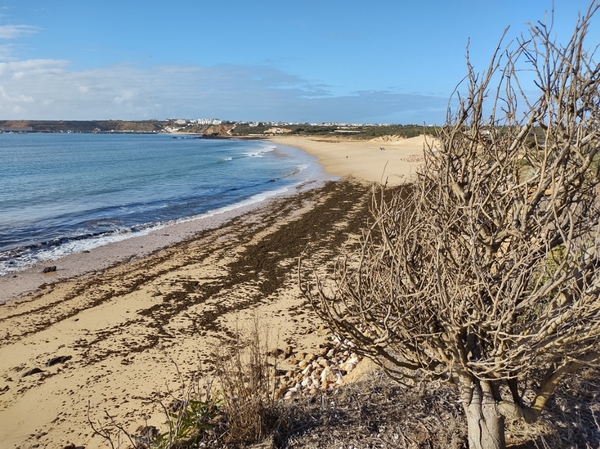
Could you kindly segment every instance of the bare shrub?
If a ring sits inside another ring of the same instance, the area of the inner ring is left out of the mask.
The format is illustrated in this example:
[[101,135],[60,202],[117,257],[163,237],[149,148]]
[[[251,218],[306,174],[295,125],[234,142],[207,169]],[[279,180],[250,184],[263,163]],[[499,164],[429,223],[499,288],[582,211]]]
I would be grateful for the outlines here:
[[[467,94],[458,96],[458,107],[424,150],[425,161],[413,185],[390,200],[382,199],[374,201],[374,224],[365,235],[360,252],[343,257],[331,279],[311,279],[311,269],[304,277],[303,291],[338,334],[355,342],[362,353],[374,359],[397,381],[433,379],[450,381],[457,385],[467,419],[470,448],[505,448],[505,419],[521,419],[529,423],[536,421],[562,379],[599,359],[600,315],[600,210],[598,202],[598,154],[600,142],[600,69],[583,43],[592,17],[600,6],[595,0],[579,21],[571,39],[563,47],[552,40],[552,28],[544,23],[531,24],[530,31],[502,52],[499,45],[486,72],[477,74],[468,59]],[[519,81],[523,74],[535,76],[536,95],[527,94]]]

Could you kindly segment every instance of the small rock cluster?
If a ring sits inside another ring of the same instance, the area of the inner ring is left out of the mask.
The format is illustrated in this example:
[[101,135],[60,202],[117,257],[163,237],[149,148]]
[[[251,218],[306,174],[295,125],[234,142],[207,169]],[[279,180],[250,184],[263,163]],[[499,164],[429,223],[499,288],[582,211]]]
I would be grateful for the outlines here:
[[345,375],[353,370],[362,358],[354,352],[355,345],[348,341],[342,341],[337,337],[332,337],[331,341],[322,345],[317,354],[300,352],[294,353],[293,348],[289,347],[277,354],[278,358],[294,366],[287,371],[277,370],[277,380],[278,385],[276,397],[291,400],[298,396],[313,395],[321,391],[333,389],[341,384]]

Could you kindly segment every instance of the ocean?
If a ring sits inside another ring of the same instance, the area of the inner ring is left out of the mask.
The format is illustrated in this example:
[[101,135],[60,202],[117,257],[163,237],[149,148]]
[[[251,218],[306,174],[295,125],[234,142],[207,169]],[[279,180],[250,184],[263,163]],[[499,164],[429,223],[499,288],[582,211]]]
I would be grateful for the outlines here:
[[0,275],[20,271],[35,263],[52,260],[71,253],[87,251],[102,245],[136,236],[178,222],[197,219],[269,198],[322,176],[317,160],[299,149],[256,140],[223,140],[201,139],[192,136],[121,134],[13,134],[0,134]]

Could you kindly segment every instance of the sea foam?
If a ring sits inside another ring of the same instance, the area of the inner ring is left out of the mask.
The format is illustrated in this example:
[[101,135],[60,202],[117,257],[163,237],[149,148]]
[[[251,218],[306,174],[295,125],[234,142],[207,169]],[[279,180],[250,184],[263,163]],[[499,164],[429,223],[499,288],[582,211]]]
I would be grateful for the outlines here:
[[0,275],[15,272],[37,263],[55,260],[68,254],[92,250],[100,246],[149,233],[175,223],[200,219],[262,201],[275,195],[281,194],[317,175],[319,167],[314,159],[298,149],[277,146],[261,141],[173,139],[163,135],[7,134],[0,136],[0,180]]

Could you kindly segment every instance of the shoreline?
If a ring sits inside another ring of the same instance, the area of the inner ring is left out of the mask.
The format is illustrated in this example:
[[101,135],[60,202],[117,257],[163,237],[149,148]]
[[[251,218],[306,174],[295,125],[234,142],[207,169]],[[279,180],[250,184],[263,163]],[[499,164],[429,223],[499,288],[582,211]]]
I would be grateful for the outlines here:
[[[199,374],[208,381],[214,373],[212,362],[215,349],[229,346],[240,329],[248,329],[257,315],[277,348],[292,347],[297,354],[312,352],[327,340],[322,324],[299,290],[296,271],[299,257],[311,244],[307,263],[318,268],[331,265],[341,247],[354,243],[366,219],[371,190],[368,184],[342,180],[274,201],[268,206],[237,217],[216,228],[199,233],[194,237],[144,257],[121,263],[86,276],[58,281],[0,306],[0,422],[0,448],[27,447],[38,444],[42,447],[64,447],[70,443],[91,449],[107,447],[101,439],[91,431],[87,415],[100,426],[107,426],[106,412],[132,432],[145,423],[163,428],[166,421],[159,401],[170,401],[170,393],[181,390],[181,382]],[[65,361],[49,366],[50,362],[58,358]],[[281,361],[282,369],[292,369]]]
[[[213,211],[202,216],[167,225],[143,234],[133,234],[128,238],[102,245],[88,251],[71,253],[56,259],[36,263],[27,268],[0,276],[0,305],[17,299],[22,296],[32,292],[44,285],[86,276],[94,273],[129,261],[151,256],[152,254],[193,238],[196,234],[209,230],[218,228],[236,217],[250,213],[268,206],[275,199],[294,195],[301,191],[323,184],[328,178],[322,177],[291,187],[285,193],[277,193],[264,199],[248,204],[242,204],[224,211]],[[44,273],[44,267],[56,267],[55,271]]]
[[[319,139],[312,137],[280,136],[262,140],[279,145],[298,148],[316,158],[323,171],[314,178],[294,187],[290,187],[288,192],[273,195],[261,201],[246,205],[242,205],[223,212],[216,211],[206,216],[168,225],[141,235],[133,235],[126,239],[106,244],[85,252],[72,253],[57,259],[36,263],[25,269],[0,276],[0,304],[36,290],[42,285],[57,282],[87,275],[133,259],[141,258],[193,237],[196,233],[217,228],[233,218],[267,206],[276,197],[293,195],[300,191],[321,185],[326,181],[350,176],[370,182],[385,182],[392,187],[408,181],[422,160],[422,148],[425,141],[423,136],[389,142],[371,141],[359,141],[347,139]],[[44,268],[57,266],[56,270],[49,273],[42,273]]]
[[[338,146],[329,142],[284,138],[271,141],[279,145],[295,146],[317,157],[328,176],[341,176],[338,181],[306,186],[286,196],[276,196],[229,215],[193,221],[156,231],[152,245],[146,236],[133,238],[71,256],[68,270],[66,257],[55,264],[61,268],[53,274],[31,273],[31,281],[40,284],[32,291],[0,305],[0,423],[0,448],[83,446],[88,449],[108,447],[89,427],[88,416],[99,425],[109,425],[106,412],[132,433],[142,424],[164,428],[165,418],[159,401],[166,401],[196,374],[209,381],[213,373],[212,357],[215,349],[229,345],[239,329],[246,329],[257,315],[269,332],[272,344],[278,348],[292,347],[295,354],[313,353],[328,339],[327,332],[299,289],[297,275],[298,259],[302,254],[308,265],[324,270],[332,265],[341,250],[355,245],[369,215],[372,181],[378,178],[383,156],[372,158],[378,143],[349,142]],[[362,172],[335,162],[349,154],[349,163],[362,158],[373,164],[362,163]],[[392,151],[392,145],[386,143],[386,158],[401,159],[409,150]],[[94,257],[100,263],[94,270],[76,276]],[[418,162],[404,162],[404,170],[410,174]],[[25,274],[4,281],[17,283],[27,281]],[[385,169],[398,180],[406,178]],[[56,357],[63,361],[49,366]]]
[[409,182],[416,169],[423,161],[423,146],[434,139],[422,135],[413,138],[401,139],[376,139],[363,141],[341,138],[326,138],[287,136],[283,135],[267,139],[273,143],[297,147],[316,157],[326,173],[339,177],[350,176],[367,181],[395,186]]

